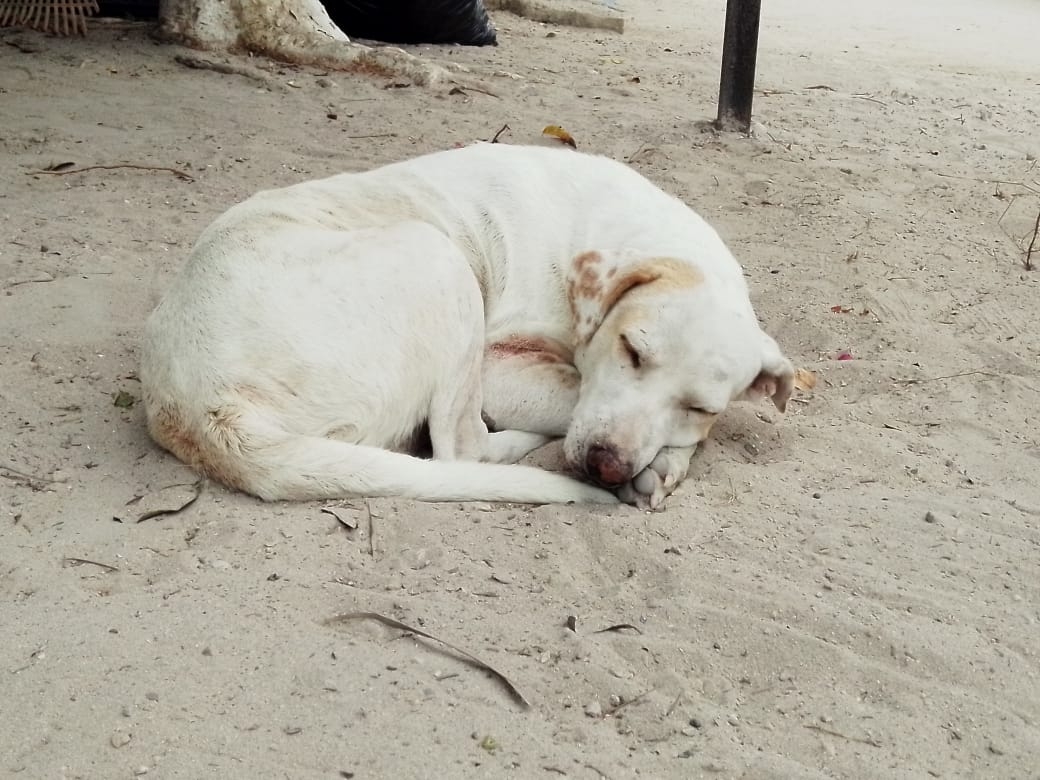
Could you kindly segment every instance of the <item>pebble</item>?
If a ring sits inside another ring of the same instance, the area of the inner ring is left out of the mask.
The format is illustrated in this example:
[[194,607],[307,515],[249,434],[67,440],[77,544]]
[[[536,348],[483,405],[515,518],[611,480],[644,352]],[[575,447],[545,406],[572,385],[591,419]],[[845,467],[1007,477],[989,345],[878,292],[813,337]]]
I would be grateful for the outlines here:
[[116,731],[110,738],[110,744],[116,749],[124,747],[130,743],[132,738],[130,734],[120,731]]
[[134,771],[134,776],[142,776],[148,774],[150,768],[146,766],[138,766]]
[[603,714],[602,706],[597,700],[584,705],[584,713],[587,717],[594,718],[600,718]]
[[735,727],[739,725],[739,721],[738,717],[734,714],[727,715],[727,723],[731,726]]

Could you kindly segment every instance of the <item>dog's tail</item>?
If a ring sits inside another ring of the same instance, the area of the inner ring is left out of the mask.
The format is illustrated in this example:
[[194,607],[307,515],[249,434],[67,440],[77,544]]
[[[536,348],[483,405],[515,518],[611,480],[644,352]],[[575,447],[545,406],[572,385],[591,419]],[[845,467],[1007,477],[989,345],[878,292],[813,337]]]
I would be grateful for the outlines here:
[[[250,451],[237,471],[239,487],[266,500],[308,500],[355,496],[384,497],[395,496],[427,501],[503,501],[534,504],[577,502],[616,503],[616,498],[608,492],[562,475],[526,466],[463,461],[427,460],[396,452],[324,438],[287,435],[282,441]],[[212,476],[221,477],[219,470]]]
[[307,500],[352,497],[404,497],[427,501],[504,501],[535,504],[577,502],[616,503],[616,499],[608,492],[571,478],[532,467],[464,461],[426,460],[378,448],[322,437],[293,434],[259,415],[213,413],[207,424],[189,424],[173,404],[163,404],[146,397],[148,428],[155,441],[187,463],[218,482],[268,500]]

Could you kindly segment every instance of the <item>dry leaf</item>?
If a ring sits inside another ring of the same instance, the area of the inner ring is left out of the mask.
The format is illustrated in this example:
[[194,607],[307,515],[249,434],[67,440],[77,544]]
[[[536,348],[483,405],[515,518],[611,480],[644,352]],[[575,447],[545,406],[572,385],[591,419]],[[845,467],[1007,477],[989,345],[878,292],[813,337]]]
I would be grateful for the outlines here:
[[794,382],[794,387],[800,391],[811,391],[817,385],[817,377],[816,373],[807,369],[801,368],[795,371]]
[[137,399],[131,394],[125,391],[121,390],[111,396],[113,397],[113,405],[119,408],[125,409],[129,409],[133,407]]
[[543,135],[558,139],[562,143],[566,144],[576,149],[576,143],[573,137],[565,130],[561,127],[556,125],[549,125],[544,128],[542,132]]

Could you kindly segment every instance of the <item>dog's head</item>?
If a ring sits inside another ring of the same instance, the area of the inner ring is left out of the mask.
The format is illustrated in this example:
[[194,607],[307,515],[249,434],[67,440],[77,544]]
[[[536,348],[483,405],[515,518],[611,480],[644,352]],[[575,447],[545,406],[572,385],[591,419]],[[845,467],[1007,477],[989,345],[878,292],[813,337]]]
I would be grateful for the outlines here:
[[645,468],[664,447],[692,447],[706,438],[718,417],[733,400],[769,398],[783,412],[793,389],[793,368],[774,340],[761,330],[742,288],[721,288],[708,282],[694,266],[677,259],[657,258],[634,263],[615,264],[596,251],[576,257],[568,278],[567,293],[574,319],[576,339],[575,363],[582,377],[579,400],[564,445],[569,464],[604,486],[619,487]]

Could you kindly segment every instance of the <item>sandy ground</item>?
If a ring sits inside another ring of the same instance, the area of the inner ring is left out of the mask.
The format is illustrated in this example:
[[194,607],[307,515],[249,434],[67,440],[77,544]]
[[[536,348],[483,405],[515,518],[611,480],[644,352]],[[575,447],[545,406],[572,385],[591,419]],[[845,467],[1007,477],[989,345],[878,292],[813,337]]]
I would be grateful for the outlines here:
[[[1039,210],[1040,5],[1024,0],[855,4],[775,0],[765,5],[754,138],[718,137],[700,128],[713,115],[724,3],[625,0],[625,35],[549,27],[498,12],[499,49],[414,48],[415,53],[472,68],[461,80],[493,93],[424,89],[252,60],[265,81],[185,69],[139,25],[97,23],[86,41],[4,32],[0,53],[0,680],[0,776],[41,778],[738,777],[1037,778],[1040,735],[1040,485],[1037,275],[1023,269],[1021,245]],[[365,167],[490,136],[508,122],[507,140],[526,141],[552,122],[568,128],[583,148],[624,159],[709,217],[745,264],[760,317],[796,362],[819,377],[783,420],[766,405],[734,407],[664,512],[426,504],[387,500],[336,503],[349,531],[318,504],[268,505],[211,486],[183,513],[134,522],[146,510],[177,506],[191,495],[191,473],[147,441],[139,408],[114,405],[138,397],[135,351],[143,320],[205,223],[257,189]],[[525,711],[495,679],[428,642],[370,621],[327,624],[333,614],[381,612],[461,646],[506,673],[532,705]],[[191,175],[128,169],[36,176],[31,172],[61,163],[173,167]]]

